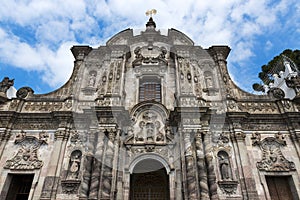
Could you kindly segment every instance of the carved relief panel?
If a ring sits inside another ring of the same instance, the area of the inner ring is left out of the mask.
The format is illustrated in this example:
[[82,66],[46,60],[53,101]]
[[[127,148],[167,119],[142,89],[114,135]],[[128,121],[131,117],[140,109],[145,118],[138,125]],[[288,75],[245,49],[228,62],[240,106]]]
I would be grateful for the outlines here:
[[179,57],[177,60],[178,61],[178,65],[179,81],[181,94],[186,95],[193,95],[193,93],[192,88],[193,90],[192,83],[192,77],[191,66],[190,61],[184,58]]
[[262,140],[261,139],[261,135],[258,133],[253,133],[252,136],[252,145],[255,146],[259,146],[262,152],[262,158],[256,165],[259,170],[264,171],[272,172],[285,171],[292,171],[296,170],[294,162],[290,161],[287,160],[284,156],[281,150],[282,146],[286,146],[285,136],[280,133],[276,133],[275,137],[268,137]]
[[169,127],[166,119],[167,115],[166,110],[162,110],[162,105],[156,104],[146,103],[146,105],[141,105],[135,109],[132,114],[132,124],[128,127],[127,134],[128,135],[124,142],[125,146],[131,151],[135,153],[152,152],[158,152],[156,153],[167,155],[167,148],[163,148],[168,144],[168,145],[172,144],[173,135]]
[[6,169],[21,170],[27,170],[40,169],[43,165],[43,161],[38,158],[38,150],[42,144],[47,144],[47,141],[48,135],[44,132],[39,133],[39,138],[38,138],[34,136],[28,136],[27,137],[26,132],[22,131],[21,132],[17,134],[15,140],[15,144],[19,147],[17,152],[13,158],[6,161],[4,168]]
[[152,110],[146,110],[140,114],[137,118],[132,128],[133,129],[132,133],[134,136],[134,143],[161,143],[165,142],[166,138],[165,137],[165,127],[163,121],[163,120],[160,115],[156,111]]

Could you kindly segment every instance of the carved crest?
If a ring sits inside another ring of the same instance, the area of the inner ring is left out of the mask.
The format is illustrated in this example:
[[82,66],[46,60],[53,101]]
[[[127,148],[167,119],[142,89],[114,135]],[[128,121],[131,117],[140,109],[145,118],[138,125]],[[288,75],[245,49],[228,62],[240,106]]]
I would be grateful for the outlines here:
[[135,55],[135,59],[132,64],[134,67],[137,66],[150,64],[155,65],[160,64],[164,65],[168,65],[168,63],[166,59],[167,49],[164,47],[153,46],[151,43],[147,46],[143,47],[136,47],[134,51]]
[[266,171],[293,171],[295,170],[295,166],[294,162],[290,161],[287,160],[283,155],[281,151],[280,147],[286,145],[286,143],[282,134],[276,134],[276,137],[268,137],[260,141],[260,135],[256,133],[252,138],[254,140],[253,145],[256,146],[254,145],[260,146],[260,147],[262,151],[262,160],[258,162],[257,163],[257,167],[259,170]]
[[40,169],[43,165],[43,161],[39,160],[38,158],[38,154],[37,154],[39,147],[43,144],[47,144],[47,140],[48,136],[45,132],[41,132],[39,135],[39,139],[33,136],[26,136],[26,132],[22,131],[20,133],[16,135],[15,144],[18,144],[20,147],[15,156],[11,159],[6,161],[6,163],[4,167],[6,169],[12,169],[17,170],[21,169],[26,170]]

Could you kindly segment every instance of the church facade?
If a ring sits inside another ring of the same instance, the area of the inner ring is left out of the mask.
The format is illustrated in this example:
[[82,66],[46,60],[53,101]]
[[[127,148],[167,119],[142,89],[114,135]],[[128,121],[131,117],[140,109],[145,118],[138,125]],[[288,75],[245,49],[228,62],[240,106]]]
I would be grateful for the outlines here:
[[228,73],[226,60],[230,52],[229,46],[211,46],[208,50],[196,45],[189,37],[177,30],[170,28],[165,35],[156,29],[156,25],[151,16],[146,25],[146,29],[136,35],[131,28],[120,32],[107,41],[106,45],[95,48],[88,46],[73,46],[71,50],[75,58],[73,72],[67,83],[59,89],[47,94],[37,94],[29,87],[23,87],[18,90],[15,98],[8,98],[6,93],[14,81],[6,77],[0,84],[0,199],[12,200],[17,199],[65,200],[70,199],[90,200],[94,199],[167,200],[184,199],[188,200],[197,199],[299,199],[300,193],[299,173],[300,133],[300,117],[299,84],[290,85],[296,96],[293,100],[284,98],[284,91],[275,88],[267,95],[253,95],[239,89],[231,79]]

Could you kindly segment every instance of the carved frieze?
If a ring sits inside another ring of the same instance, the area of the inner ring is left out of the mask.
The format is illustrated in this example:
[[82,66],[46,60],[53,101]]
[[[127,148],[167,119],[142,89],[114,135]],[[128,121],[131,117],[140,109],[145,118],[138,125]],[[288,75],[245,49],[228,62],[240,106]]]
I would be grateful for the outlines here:
[[286,124],[282,123],[271,123],[261,122],[263,123],[256,122],[253,122],[249,123],[244,123],[242,128],[245,130],[251,130],[264,131],[264,130],[271,131],[282,130],[287,130]]
[[[68,105],[63,102],[44,102],[40,101],[42,102],[26,102],[24,106],[24,110],[26,111],[33,112],[40,112],[42,111],[47,112],[56,111],[65,110],[69,110]],[[67,109],[64,109],[65,108]]]
[[239,110],[243,112],[256,113],[264,113],[262,114],[269,113],[279,113],[277,108],[276,104],[272,102],[268,103],[256,102],[239,102],[238,105]]
[[6,161],[6,163],[4,167],[5,169],[22,170],[27,170],[40,169],[43,165],[43,161],[38,159],[38,150],[41,145],[46,144],[47,144],[47,140],[48,136],[45,132],[41,132],[39,135],[39,139],[33,136],[27,136],[25,132],[21,130],[21,132],[17,134],[15,140],[15,144],[19,146],[19,148],[15,156],[11,159]]

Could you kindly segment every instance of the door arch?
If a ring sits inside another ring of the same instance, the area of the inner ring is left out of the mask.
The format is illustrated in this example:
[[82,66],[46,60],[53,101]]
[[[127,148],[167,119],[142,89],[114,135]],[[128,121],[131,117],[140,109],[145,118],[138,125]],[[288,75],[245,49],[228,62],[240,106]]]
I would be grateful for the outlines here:
[[130,200],[170,200],[170,192],[169,175],[167,170],[163,164],[156,159],[150,158],[146,158],[136,163],[132,169],[130,176]]

